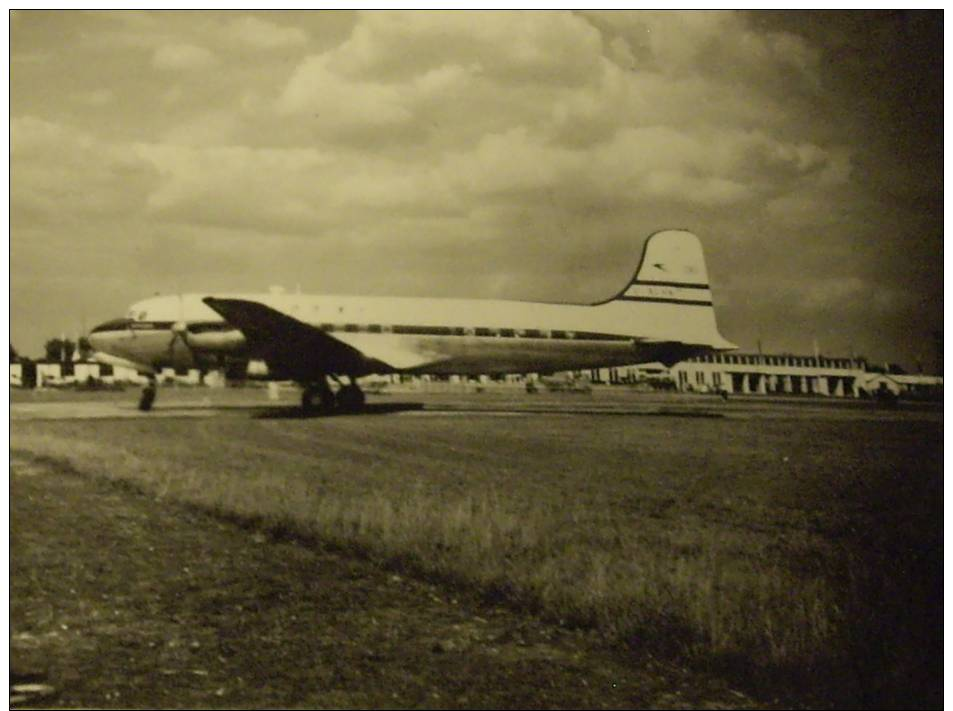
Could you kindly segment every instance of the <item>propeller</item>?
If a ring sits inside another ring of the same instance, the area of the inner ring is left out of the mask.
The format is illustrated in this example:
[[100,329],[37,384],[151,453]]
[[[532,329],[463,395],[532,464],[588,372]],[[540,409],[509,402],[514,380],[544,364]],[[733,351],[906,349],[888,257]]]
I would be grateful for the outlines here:
[[198,367],[199,359],[188,338],[189,332],[188,325],[184,318],[184,306],[182,294],[178,294],[178,320],[171,327],[172,334],[168,346],[168,358],[169,362],[174,364],[174,354],[176,342],[180,341],[188,351],[193,365]]

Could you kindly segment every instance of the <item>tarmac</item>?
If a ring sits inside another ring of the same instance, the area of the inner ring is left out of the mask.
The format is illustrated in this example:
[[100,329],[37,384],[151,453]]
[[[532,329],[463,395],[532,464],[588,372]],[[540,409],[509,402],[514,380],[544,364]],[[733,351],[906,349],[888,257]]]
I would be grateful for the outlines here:
[[639,416],[743,419],[773,417],[820,419],[857,419],[898,420],[943,418],[940,403],[905,402],[892,409],[880,407],[873,401],[811,397],[781,398],[758,396],[734,397],[726,401],[718,397],[671,393],[643,393],[624,388],[593,389],[591,393],[551,393],[529,394],[514,389],[486,392],[432,392],[408,390],[369,395],[366,407],[359,413],[303,413],[297,405],[297,389],[286,386],[276,397],[259,388],[214,389],[198,388],[160,388],[156,404],[148,413],[138,409],[138,392],[15,391],[10,404],[10,421],[190,418],[237,416],[267,419],[355,416],[441,417],[524,417],[534,415],[587,415],[633,417]]

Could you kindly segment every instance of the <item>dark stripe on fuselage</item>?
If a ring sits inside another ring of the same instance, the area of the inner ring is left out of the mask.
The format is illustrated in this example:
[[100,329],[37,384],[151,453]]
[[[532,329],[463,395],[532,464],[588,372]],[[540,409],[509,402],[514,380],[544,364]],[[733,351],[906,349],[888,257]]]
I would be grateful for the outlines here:
[[149,321],[137,321],[126,318],[121,319],[115,319],[97,326],[89,333],[94,334],[108,332],[118,332],[156,330],[170,330],[175,322],[168,321],[159,322]]
[[133,320],[126,318],[118,318],[98,325],[89,333],[98,333],[110,331],[121,331],[128,330]]
[[695,306],[702,306],[713,307],[713,301],[695,300],[671,298],[652,297],[630,296],[620,296],[617,300],[639,302],[660,303]]
[[170,330],[175,323],[171,321],[156,322],[142,321],[134,321],[129,324],[129,329],[137,331],[144,330],[155,330],[157,331]]
[[640,280],[636,279],[629,283],[629,286],[638,285],[673,287],[691,289],[697,289],[706,290],[711,287],[707,284],[696,284],[677,282],[646,280]]

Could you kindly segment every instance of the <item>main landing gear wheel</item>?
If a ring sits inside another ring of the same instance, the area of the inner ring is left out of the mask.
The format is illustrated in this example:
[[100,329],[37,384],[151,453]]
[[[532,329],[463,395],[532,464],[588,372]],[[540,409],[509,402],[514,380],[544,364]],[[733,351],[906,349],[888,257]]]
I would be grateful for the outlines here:
[[[335,397],[328,384],[324,381],[318,382],[305,385],[301,395],[301,404],[302,410],[306,413],[312,413],[319,410],[326,412],[330,411],[334,408],[335,402]],[[317,403],[314,402],[317,397]]]
[[138,409],[141,411],[146,412],[150,411],[154,402],[157,392],[156,378],[150,378],[142,391],[138,404]]
[[346,411],[357,411],[363,408],[365,401],[365,395],[359,386],[353,383],[341,388],[337,394],[337,402],[340,409]]

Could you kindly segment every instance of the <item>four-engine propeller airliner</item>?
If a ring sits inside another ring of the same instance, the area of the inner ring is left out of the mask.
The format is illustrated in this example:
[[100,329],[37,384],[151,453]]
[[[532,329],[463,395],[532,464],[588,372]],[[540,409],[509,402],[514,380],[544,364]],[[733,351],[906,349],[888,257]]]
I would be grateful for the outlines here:
[[[520,301],[367,297],[272,293],[237,295],[191,294],[153,297],[133,304],[125,318],[109,321],[94,328],[88,339],[105,361],[128,362],[152,379],[139,404],[144,410],[152,406],[155,373],[164,368],[247,367],[250,361],[265,361],[268,379],[297,381],[303,387],[301,407],[352,410],[364,406],[364,394],[355,380],[363,375],[393,373],[471,375],[475,374],[542,373],[654,362],[669,364],[707,352],[735,349],[718,332],[701,244],[695,235],[685,230],[664,230],[649,236],[634,276],[618,294],[605,301],[587,305]],[[347,381],[335,393],[327,380],[346,376]]]

